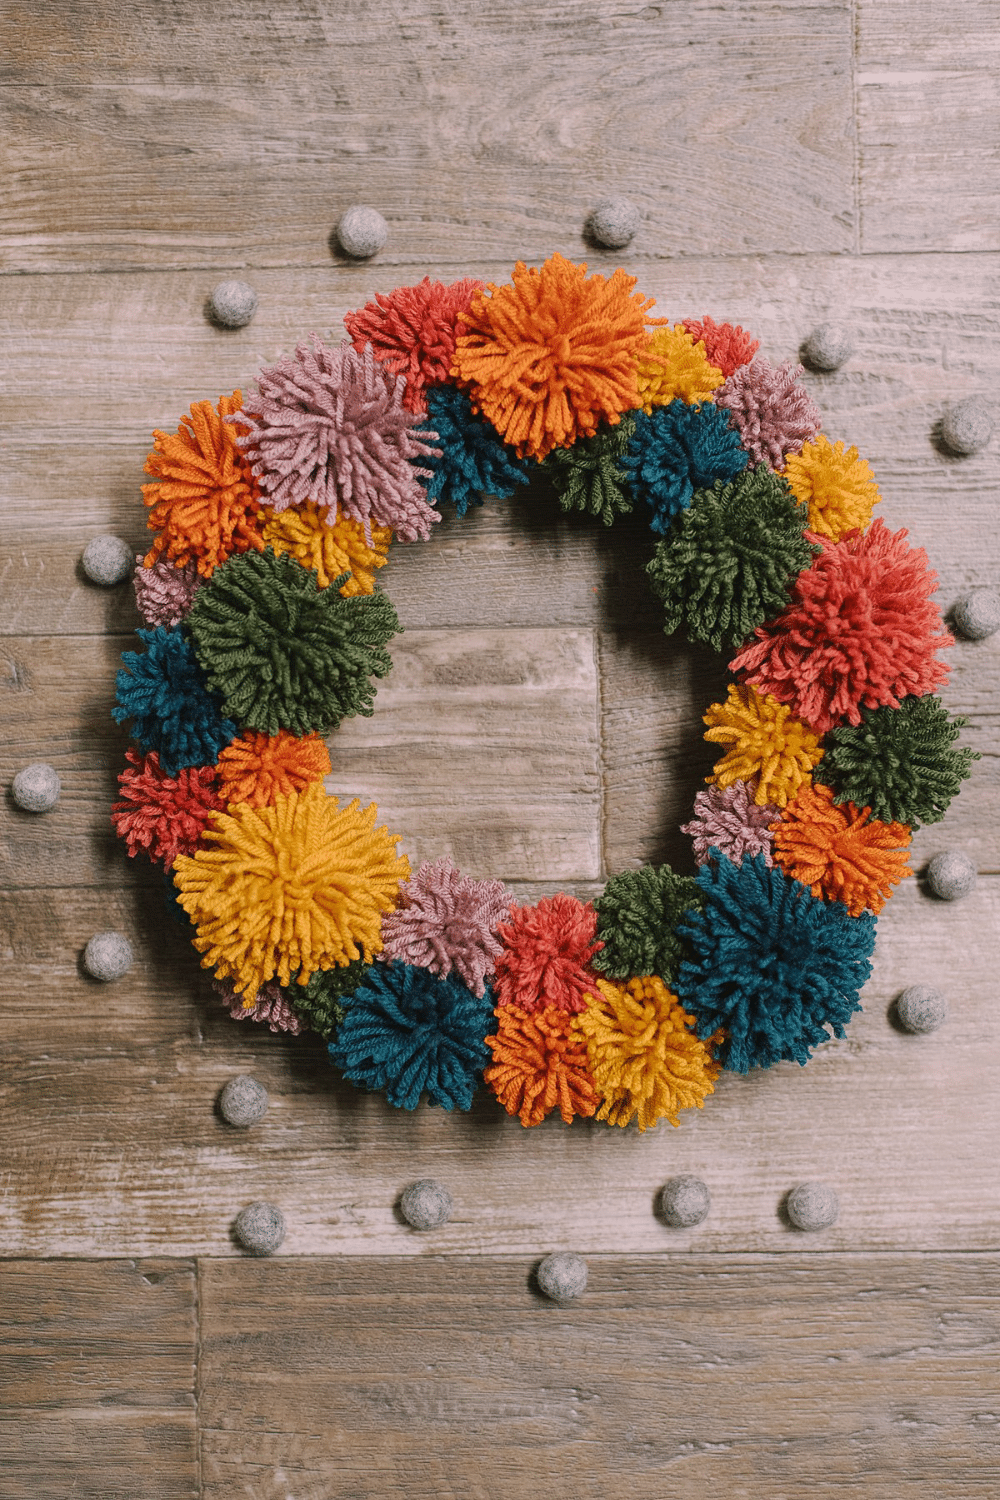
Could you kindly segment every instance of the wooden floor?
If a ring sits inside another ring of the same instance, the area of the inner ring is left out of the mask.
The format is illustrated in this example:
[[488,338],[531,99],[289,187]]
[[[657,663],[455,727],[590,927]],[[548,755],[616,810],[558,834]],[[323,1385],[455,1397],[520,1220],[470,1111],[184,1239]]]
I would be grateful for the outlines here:
[[[60,809],[40,819],[0,805],[0,1500],[340,1500],[700,1500],[715,1494],[754,1500],[940,1500],[1000,1494],[1000,954],[1000,639],[955,645],[947,700],[984,756],[944,823],[917,836],[918,865],[940,848],[966,848],[984,872],[972,897],[946,906],[912,880],[885,912],[864,1015],[809,1066],[724,1080],[702,1114],[644,1135],[555,1123],[527,1133],[484,1101],[460,1120],[426,1109],[405,1117],[334,1079],[319,1049],[230,1022],[170,922],[155,875],[127,863],[107,820],[126,741],[109,719],[116,664],[138,621],[127,589],[105,593],[84,581],[78,559],[91,536],[110,530],[143,545],[138,485],[152,427],[173,428],[189,402],[249,384],[259,364],[399,282],[472,274],[496,280],[553,252],[633,271],[662,314],[743,320],[777,362],[827,317],[856,329],[857,355],[837,374],[807,377],[831,437],[857,443],[880,479],[885,520],[928,548],[946,609],[968,584],[1000,583],[998,445],[962,461],[942,451],[938,425],[950,402],[1000,383],[1000,17],[995,0],[968,0],[945,16],[933,0],[553,0],[396,0],[378,9],[357,0],[10,0],[0,23],[0,132],[5,210],[0,228],[0,784],[34,758],[53,762],[64,780]],[[599,535],[532,495],[440,525],[432,544],[396,548],[383,578],[406,628],[374,715],[335,736],[333,790],[375,798],[412,860],[449,853],[471,874],[503,876],[519,893],[597,892],[608,875],[649,860],[691,861],[678,827],[709,764],[699,718],[724,681],[721,663],[664,638],[641,575],[650,533],[629,522]],[[243,1259],[229,1233],[237,1209],[256,1197],[279,1202],[289,1225],[281,1257]],[[643,227],[628,252],[596,252],[581,236],[588,207],[612,190],[639,204]],[[369,264],[349,264],[329,246],[338,213],[357,200],[385,213],[390,244]],[[652,1212],[657,1188],[679,1170],[708,1181],[714,1207],[699,1230],[668,1231]],[[532,1287],[533,1266],[556,1247],[588,1254],[590,1290],[570,1309],[545,1303]],[[111,926],[133,935],[138,961],[128,980],[102,988],[83,977],[78,955],[91,933]],[[843,1206],[836,1228],[808,1238],[787,1226],[781,1201],[803,1177],[834,1183]],[[947,990],[952,1018],[934,1037],[905,1036],[890,1023],[892,997],[915,980]],[[430,1174],[451,1187],[455,1219],[434,1236],[407,1230],[395,1206],[402,1186]],[[236,1134],[215,1113],[220,1084],[244,1070],[266,1082],[273,1104],[261,1127]],[[208,292],[233,273],[253,281],[261,308],[247,330],[221,333],[204,316]]]

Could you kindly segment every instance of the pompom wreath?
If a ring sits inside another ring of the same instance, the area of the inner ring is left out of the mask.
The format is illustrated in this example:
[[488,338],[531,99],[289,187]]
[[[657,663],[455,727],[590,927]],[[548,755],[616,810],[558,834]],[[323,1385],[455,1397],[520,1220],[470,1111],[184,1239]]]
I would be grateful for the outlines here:
[[802,367],[788,364],[776,368],[763,358],[758,358],[735,371],[714,395],[715,405],[726,411],[753,463],[764,463],[777,470],[784,468],[787,455],[799,452],[804,443],[819,434],[822,416],[806,389],[796,382]]
[[771,802],[782,808],[810,778],[812,770],[822,757],[823,751],[819,738],[812,730],[792,716],[788,707],[746,685],[730,684],[726,702],[711,705],[704,716],[707,742],[728,746],[707,781],[724,788],[754,778],[756,782],[755,799],[760,806]]
[[247,400],[242,418],[246,430],[238,440],[259,483],[264,502],[278,511],[309,501],[364,523],[388,526],[405,542],[427,537],[437,514],[428,504],[418,479],[427,473],[414,462],[432,453],[430,434],[416,431],[420,419],[402,405],[403,383],[374,361],[370,346],[360,355],[349,343],[332,349],[314,335],[311,345],[300,342],[292,356],[260,371],[257,394]]
[[589,1000],[588,1008],[573,1021],[586,1038],[590,1064],[602,1101],[596,1117],[622,1127],[635,1120],[640,1133],[664,1117],[678,1127],[680,1109],[702,1106],[721,1069],[712,1051],[719,1038],[702,1041],[692,1031],[694,1021],[658,976],[630,978],[624,986],[601,978]]
[[232,1018],[236,1020],[247,1020],[266,1025],[274,1033],[286,1032],[291,1035],[298,1035],[307,1029],[307,1024],[290,1005],[288,991],[274,981],[262,985],[250,1001],[239,994],[230,980],[213,980],[213,988],[219,996]]
[[971,765],[980,755],[969,747],[951,748],[968,721],[963,717],[950,717],[937,696],[905,697],[899,707],[863,711],[858,727],[838,727],[825,738],[825,756],[814,777],[834,788],[836,803],[849,802],[871,809],[873,817],[914,827],[939,822],[971,773]]
[[653,590],[664,604],[666,634],[671,634],[683,627],[689,639],[708,643],[716,652],[741,645],[763,622],[786,606],[795,577],[812,560],[813,548],[803,534],[805,513],[791,497],[784,480],[762,465],[745,471],[729,484],[720,483],[696,493],[689,508],[681,513],[669,536],[659,543],[647,571]]
[[133,748],[126,751],[127,767],[119,776],[120,797],[112,807],[112,821],[118,835],[125,843],[131,857],[143,851],[153,861],[169,867],[179,855],[193,853],[213,812],[223,810],[224,804],[217,793],[214,767],[185,768],[168,777],[161,769],[156,751],[141,757]]
[[385,645],[399,629],[396,612],[385,594],[343,598],[335,588],[320,590],[314,575],[291,559],[266,550],[225,564],[199,593],[185,624],[210,687],[221,695],[225,712],[250,728],[273,735],[283,728],[301,736],[316,731],[326,734],[349,715],[371,716],[375,690],[370,678],[383,678],[392,666]]
[[514,1005],[496,1008],[497,1032],[485,1038],[494,1060],[486,1067],[484,1079],[508,1114],[518,1116],[525,1128],[538,1124],[556,1108],[567,1125],[575,1116],[590,1118],[597,1109],[598,1099],[590,1069],[586,1040],[577,1028],[570,1012],[550,1006],[528,1012]]
[[427,388],[441,386],[448,379],[454,357],[459,315],[467,310],[474,294],[483,288],[484,282],[466,277],[447,286],[426,276],[418,285],[396,289],[390,294],[376,294],[375,300],[344,316],[344,325],[359,355],[369,343],[377,361],[393,374],[406,377],[402,404],[411,412],[420,413],[425,409]]
[[529,1013],[548,1006],[575,1013],[585,1008],[585,992],[595,981],[589,964],[602,945],[596,939],[597,914],[593,906],[561,893],[543,898],[534,906],[513,906],[508,921],[500,924],[497,931],[504,948],[496,960],[495,988],[498,1006],[514,1005]]
[[318,585],[322,590],[336,583],[342,596],[371,595],[374,591],[375,572],[385,565],[392,534],[388,526],[365,525],[349,516],[323,509],[309,500],[300,505],[272,515],[265,525],[263,535],[265,543],[276,554],[288,554],[304,567],[315,571]]
[[208,692],[190,645],[179,629],[138,630],[146,651],[122,653],[123,668],[116,675],[117,698],[112,714],[118,724],[132,719],[132,735],[143,749],[157,751],[161,770],[168,776],[175,776],[181,768],[214,762],[221,749],[236,736],[236,724],[221,715],[216,699]]
[[698,872],[705,905],[693,908],[679,930],[694,954],[682,963],[675,986],[681,1002],[696,1016],[698,1036],[708,1038],[725,1029],[719,1057],[724,1067],[739,1074],[785,1060],[806,1064],[813,1048],[832,1036],[841,1037],[851,1016],[860,1009],[859,991],[870,976],[876,919],[868,913],[853,919],[842,903],[821,901],[777,867],[769,868],[760,855],[748,857],[738,866],[716,854]]
[[150,567],[143,566],[142,556],[137,556],[133,580],[137,609],[147,626],[173,628],[185,618],[202,580],[194,559],[179,567],[161,557]]
[[947,680],[948,670],[935,653],[954,642],[941,628],[940,610],[931,597],[938,584],[923,549],[906,545],[907,531],[892,533],[877,519],[866,533],[852,532],[843,541],[827,544],[812,564],[795,579],[789,604],[780,615],[757,628],[756,637],[729,664],[762,692],[790,705],[794,714],[822,735],[839,723],[860,724],[863,708],[898,707],[904,695],[927,695]]
[[649,415],[639,412],[635,419],[635,431],[626,453],[624,463],[630,489],[636,498],[645,500],[652,511],[651,529],[656,533],[666,533],[677,514],[690,503],[695,490],[711,486],[714,482],[732,480],[746,468],[748,456],[725,418],[712,404],[690,405],[683,400],[675,400],[666,405],[654,407]]
[[508,499],[528,479],[528,465],[517,457],[503,443],[490,423],[474,413],[467,395],[453,387],[443,387],[428,393],[429,420],[434,427],[439,453],[426,461],[430,476],[427,482],[427,498],[438,507],[443,501],[453,504],[459,517],[464,516],[471,505],[482,505],[482,493]]
[[289,989],[288,997],[298,1017],[326,1041],[330,1040],[343,1020],[349,1000],[368,976],[370,966],[362,957],[345,964],[315,971],[304,986],[293,982]]
[[603,945],[593,960],[593,967],[608,976],[619,979],[640,975],[656,974],[669,981],[673,981],[683,950],[676,930],[688,907],[701,901],[700,891],[695,879],[675,873],[667,864],[659,867],[645,866],[638,870],[622,872],[608,881],[602,894],[594,904],[597,915],[597,935]]
[[685,319],[682,324],[695,341],[703,344],[708,362],[719,369],[725,378],[733,375],[735,371],[752,360],[760,346],[760,341],[739,326],[726,323],[718,324],[707,314],[703,319]]
[[624,458],[635,433],[635,417],[627,413],[615,427],[602,426],[592,435],[578,440],[572,447],[554,448],[540,466],[553,488],[563,511],[579,510],[598,518],[607,526],[612,524],[617,516],[631,512],[633,502],[628,490]]
[[709,362],[703,344],[697,343],[685,325],[659,327],[652,335],[638,362],[638,390],[639,404],[648,416],[654,408],[679,400],[686,403],[698,403],[709,400],[725,379],[721,370]]
[[652,301],[633,291],[637,279],[618,269],[608,278],[598,274],[586,277],[586,265],[575,265],[556,253],[538,270],[518,261],[509,286],[492,285],[475,295],[461,319],[465,331],[458,336],[452,373],[469,393],[473,409],[486,417],[521,457],[543,458],[555,446],[572,444],[578,437],[593,434],[602,420],[615,425],[622,413],[639,404],[636,360],[646,344],[646,313]]
[[381,949],[380,918],[394,904],[400,882],[409,876],[408,862],[394,850],[399,838],[375,827],[376,807],[362,810],[357,799],[343,809],[316,784],[259,809],[236,803],[228,813],[215,814],[203,837],[203,846],[191,857],[180,857],[173,867],[180,905],[197,927],[193,945],[203,954],[203,967],[213,967],[220,978],[231,977],[238,992],[251,995],[272,977],[287,987],[293,975],[303,987],[315,971],[374,956]]
[[414,1110],[422,1095],[447,1110],[468,1111],[490,1054],[484,1040],[492,1021],[492,996],[476,997],[454,975],[439,979],[424,968],[394,962],[374,967],[354,995],[329,1049],[331,1057],[347,1078],[370,1089],[383,1091],[394,1106]]
[[385,957],[422,967],[444,978],[454,970],[472,992],[481,997],[486,991],[486,976],[491,973],[503,948],[496,934],[502,920],[508,915],[514,899],[500,880],[479,881],[463,876],[446,857],[434,862],[423,862],[411,880],[400,888],[398,907],[383,918],[382,933]]
[[273,736],[250,730],[232,741],[220,754],[216,769],[220,793],[227,804],[244,803],[254,808],[273,804],[279,796],[286,796],[324,778],[332,770],[329,753],[323,741],[315,734],[297,738],[284,729]]
[[729,786],[714,785],[696,794],[693,820],[680,829],[691,837],[696,863],[704,864],[713,848],[738,866],[746,856],[760,855],[767,867],[771,868],[773,835],[771,825],[777,821],[781,809],[770,803],[757,804],[758,784],[755,777],[745,781],[735,781]]
[[834,806],[832,790],[825,786],[806,785],[799,791],[774,828],[774,860],[790,876],[808,886],[813,895],[843,902],[852,916],[858,917],[865,909],[878,914],[900,880],[913,873],[906,862],[911,839],[910,828],[898,823],[872,820],[870,808],[860,810],[852,803]]
[[823,537],[839,540],[852,530],[865,528],[870,522],[874,505],[880,502],[881,496],[870,465],[860,458],[856,446],[846,449],[842,441],[833,444],[823,434],[804,444],[800,453],[788,456],[784,474],[794,496],[808,507],[808,528]]
[[146,460],[145,469],[157,482],[140,486],[149,512],[147,524],[157,535],[144,563],[151,568],[161,556],[180,566],[194,560],[199,575],[209,577],[215,567],[233,554],[262,549],[259,488],[236,442],[244,427],[224,420],[241,411],[242,395],[237,390],[229,397],[221,397],[216,408],[208,400],[193,404],[175,434],[154,431],[154,449]]

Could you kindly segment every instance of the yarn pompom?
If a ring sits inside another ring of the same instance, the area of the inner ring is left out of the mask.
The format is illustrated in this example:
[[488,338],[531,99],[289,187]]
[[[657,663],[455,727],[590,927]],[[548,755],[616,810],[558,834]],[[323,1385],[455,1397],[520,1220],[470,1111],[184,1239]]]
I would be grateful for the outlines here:
[[726,379],[739,368],[752,360],[760,346],[760,341],[738,325],[727,323],[718,324],[707,315],[701,319],[685,319],[682,324],[694,340],[703,344],[708,362],[719,369]]
[[773,834],[770,827],[779,817],[780,809],[772,804],[759,805],[756,800],[757,788],[756,777],[746,781],[736,781],[728,786],[715,785],[696,793],[693,819],[680,830],[692,838],[694,856],[699,865],[705,863],[713,847],[737,866],[747,856],[760,855],[767,867],[771,867]]
[[614,428],[603,423],[591,436],[579,438],[571,447],[554,447],[539,468],[551,484],[563,511],[579,510],[598,518],[607,526],[612,524],[617,516],[631,512],[633,503],[627,488],[627,475],[622,463],[635,431],[634,414],[625,414]]
[[273,1033],[285,1032],[297,1036],[307,1029],[306,1023],[291,1006],[287,991],[275,982],[271,981],[261,986],[252,1000],[248,1002],[235,989],[230,980],[213,980],[213,987],[234,1020],[248,1020],[267,1025]]
[[486,417],[521,457],[544,458],[553,447],[572,444],[578,437],[594,433],[602,420],[614,426],[623,412],[638,405],[636,361],[646,345],[646,314],[653,301],[633,291],[637,280],[620,269],[607,278],[600,274],[586,277],[586,264],[575,265],[556,253],[539,270],[517,262],[511,284],[478,292],[461,318],[465,330],[457,340],[452,374],[469,393],[473,409]]
[[715,405],[728,412],[732,426],[739,432],[741,441],[755,464],[765,463],[777,470],[784,468],[787,455],[799,452],[805,442],[819,434],[822,419],[818,408],[804,387],[796,382],[803,367],[789,363],[776,368],[764,358],[757,358],[735,371],[714,395]]
[[389,294],[376,294],[375,300],[344,316],[344,325],[357,351],[362,354],[366,343],[370,343],[376,360],[393,374],[406,377],[402,404],[411,412],[423,412],[428,387],[437,387],[448,381],[454,357],[459,315],[467,310],[474,294],[483,288],[484,282],[466,277],[447,286],[426,276],[418,285],[397,288]]
[[928,694],[948,679],[948,667],[936,658],[936,651],[953,643],[952,637],[941,630],[941,612],[931,596],[938,584],[924,550],[906,545],[907,530],[892,534],[879,518],[864,535],[855,531],[841,541],[829,543],[794,583],[789,604],[780,615],[756,629],[756,640],[748,643],[729,665],[762,691],[787,704],[796,715],[820,734],[843,722],[858,726],[864,707],[898,706],[903,696]]
[[367,530],[363,523],[351,517],[323,509],[310,500],[300,505],[270,515],[263,532],[265,544],[277,554],[287,553],[305,568],[315,570],[319,587],[323,589],[338,582],[341,595],[348,597],[373,594],[375,572],[385,565],[392,534],[390,527],[369,524]]
[[665,534],[678,512],[690,504],[694,491],[708,487],[717,481],[732,480],[747,467],[748,456],[724,415],[711,404],[691,405],[682,400],[676,400],[635,416],[635,431],[623,461],[632,493],[648,503],[652,511],[651,530]]
[[185,618],[202,581],[194,559],[179,567],[161,557],[150,567],[144,566],[142,556],[137,556],[133,580],[137,609],[147,626],[173,628]]
[[395,611],[386,594],[343,598],[336,588],[320,589],[314,576],[288,556],[276,556],[270,549],[223,564],[197,597],[185,624],[210,687],[221,696],[225,710],[243,726],[273,735],[283,728],[296,734],[327,733],[349,715],[372,715],[375,690],[371,679],[385,677],[393,664],[384,646],[400,628]]
[[843,902],[855,918],[867,909],[878,914],[900,880],[912,873],[906,862],[911,838],[910,828],[899,823],[872,820],[870,807],[860,811],[852,802],[836,807],[830,787],[805,785],[786,808],[774,831],[774,859],[788,874],[811,888],[812,894]]
[[233,740],[221,753],[216,768],[220,793],[227,804],[244,803],[253,808],[273,804],[279,796],[286,796],[324,778],[332,769],[327,746],[317,734],[299,738],[281,729],[275,737],[251,730]]
[[203,836],[203,846],[191,857],[180,857],[173,867],[180,905],[196,925],[194,945],[220,978],[231,977],[238,992],[251,995],[272,977],[287,986],[293,975],[303,987],[315,970],[345,964],[362,956],[369,961],[381,948],[380,917],[394,905],[400,882],[409,876],[408,862],[394,850],[399,837],[374,827],[377,810],[374,804],[362,810],[357,799],[343,809],[316,784],[259,809],[236,803],[227,813],[215,813]]
[[361,355],[348,343],[331,349],[314,334],[312,344],[299,343],[293,355],[259,372],[257,394],[247,399],[243,415],[246,431],[238,440],[261,487],[263,501],[278,511],[308,501],[366,524],[388,526],[405,542],[428,537],[437,515],[426,501],[418,477],[427,474],[413,462],[432,453],[432,434],[414,430],[421,419],[402,405],[403,383],[375,361],[368,345]]
[[157,751],[160,768],[166,776],[175,776],[182,767],[213,764],[222,748],[237,735],[236,724],[221,715],[216,700],[208,691],[190,645],[179,629],[158,628],[136,632],[147,648],[142,652],[123,652],[123,667],[116,675],[116,703],[111,713],[118,724],[132,719],[132,735],[142,748]]
[[664,1117],[677,1127],[681,1108],[702,1107],[705,1097],[712,1093],[721,1068],[712,1051],[719,1038],[703,1041],[693,1033],[694,1017],[688,1014],[658,976],[632,977],[624,986],[601,978],[589,999],[588,1007],[572,1023],[585,1035],[591,1068],[602,1102],[596,1118],[624,1128],[634,1119],[641,1133]]
[[504,949],[496,960],[496,995],[499,1006],[514,1005],[529,1013],[548,1006],[575,1013],[585,1008],[585,992],[595,984],[589,964],[602,945],[596,938],[597,914],[593,906],[561,892],[553,897],[544,897],[534,906],[513,906],[507,923],[501,923],[497,930]]
[[656,407],[679,400],[688,403],[698,403],[708,400],[716,389],[722,386],[725,378],[721,370],[709,362],[703,344],[698,344],[683,324],[658,328],[650,335],[646,346],[640,354],[637,371],[639,404],[647,415]]
[[814,778],[833,787],[836,803],[849,802],[871,809],[874,817],[915,827],[939,822],[971,773],[971,764],[981,756],[969,747],[952,748],[968,719],[949,716],[938,697],[929,695],[904,698],[897,709],[885,707],[862,712],[860,726],[836,728],[825,738],[826,754]]
[[746,857],[738,867],[715,851],[696,877],[704,895],[704,907],[693,909],[679,931],[694,953],[681,964],[675,987],[682,1003],[697,1017],[697,1034],[706,1039],[724,1027],[726,1034],[720,1054],[724,1068],[740,1073],[786,1060],[806,1064],[814,1047],[833,1036],[841,1037],[851,1016],[860,1009],[859,991],[870,976],[876,919],[869,913],[852,919],[843,903],[821,901],[777,867],[768,868],[761,855]]
[[481,505],[483,493],[506,499],[528,480],[528,465],[505,446],[490,423],[473,412],[468,396],[453,386],[445,386],[428,392],[428,417],[437,435],[438,455],[428,459],[427,497],[435,506],[447,501],[455,505],[457,516],[463,517],[471,505]]
[[791,497],[784,480],[762,465],[745,471],[732,482],[697,491],[689,508],[681,512],[669,536],[659,543],[647,569],[652,588],[665,605],[665,633],[670,634],[683,626],[690,640],[707,643],[717,652],[738,647],[766,620],[786,606],[794,578],[811,562],[814,550],[802,532],[806,511]]
[[366,978],[371,967],[362,957],[346,964],[315,971],[305,985],[292,984],[287,993],[295,1012],[310,1029],[329,1041],[342,1021],[352,996]]
[[538,1124],[557,1107],[566,1125],[576,1116],[590,1118],[597,1108],[598,1099],[590,1069],[586,1040],[577,1029],[570,1012],[549,1006],[528,1013],[517,1006],[501,1006],[496,1009],[496,1033],[485,1038],[494,1058],[485,1071],[485,1081],[509,1115],[517,1115],[526,1128]]
[[179,854],[190,854],[197,848],[203,831],[213,812],[222,810],[224,805],[217,793],[214,767],[183,768],[170,777],[161,770],[158,755],[153,751],[142,757],[131,747],[126,753],[127,767],[118,777],[121,796],[112,806],[112,821],[118,836],[124,840],[130,857],[143,852],[153,861],[170,867]]
[[785,476],[795,497],[808,506],[808,528],[821,536],[838,540],[853,530],[867,528],[875,504],[880,502],[881,496],[870,465],[860,458],[856,447],[846,448],[842,440],[832,444],[822,433],[805,443],[799,453],[790,455],[785,466]]
[[668,981],[672,981],[683,952],[677,928],[688,907],[701,899],[699,887],[694,879],[676,873],[666,864],[659,867],[645,866],[636,871],[625,871],[611,878],[595,904],[598,919],[597,934],[603,945],[592,966],[612,978],[623,979],[636,975],[657,974]]
[[414,1110],[422,1095],[447,1110],[468,1110],[490,1055],[484,1039],[493,1022],[492,996],[476,997],[455,975],[438,978],[424,968],[394,962],[373,967],[353,996],[329,1050],[333,1061],[349,1080],[373,1090],[384,1091],[393,1106]]
[[514,899],[499,880],[477,880],[461,875],[448,858],[423,863],[409,882],[400,888],[398,907],[382,920],[383,956],[427,969],[443,978],[454,970],[473,993],[481,997],[503,947],[496,934],[502,919],[508,915]]
[[747,685],[729,684],[726,702],[711,704],[703,719],[709,727],[704,737],[708,742],[728,746],[707,781],[723,788],[756,778],[755,799],[759,805],[774,803],[781,809],[810,778],[813,768],[824,755],[820,739],[809,727],[793,717],[787,706]]

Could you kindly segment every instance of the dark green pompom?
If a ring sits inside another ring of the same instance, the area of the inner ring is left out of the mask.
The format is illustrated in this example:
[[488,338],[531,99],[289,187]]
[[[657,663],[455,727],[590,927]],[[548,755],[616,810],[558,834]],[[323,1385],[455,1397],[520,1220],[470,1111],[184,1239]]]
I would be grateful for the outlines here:
[[647,569],[653,590],[665,605],[665,633],[671,634],[683,626],[690,640],[708,643],[717,652],[737,649],[762,623],[780,613],[788,601],[792,582],[812,561],[816,549],[802,536],[808,509],[795,501],[784,479],[762,464],[731,481],[695,492],[690,507],[680,514],[667,537],[659,544]]
[[357,959],[343,966],[315,972],[304,987],[295,982],[288,986],[286,993],[292,1007],[301,1019],[315,1032],[329,1042],[347,1012],[343,1002],[351,997],[363,981],[367,970],[371,967],[364,959]]
[[703,906],[704,897],[696,880],[675,873],[668,864],[659,867],[645,866],[638,871],[622,873],[612,878],[594,904],[598,915],[597,937],[606,945],[592,958],[593,967],[614,979],[654,975],[669,983],[674,981],[685,950],[675,930],[689,908]]
[[971,764],[981,756],[969,747],[950,748],[968,721],[963,717],[951,718],[936,695],[903,698],[899,708],[881,707],[862,711],[863,721],[858,727],[843,726],[833,729],[824,739],[825,753],[814,772],[814,779],[834,787],[835,803],[852,802],[859,807],[870,807],[876,820],[907,824],[915,828],[942,820],[949,804],[971,772]]
[[635,418],[625,414],[616,426],[603,426],[592,436],[580,439],[570,448],[554,448],[539,467],[552,484],[563,511],[576,509],[600,518],[605,525],[611,525],[616,516],[632,511],[632,499],[626,488],[626,474],[621,463],[635,430]]
[[225,562],[198,593],[185,624],[210,688],[224,701],[224,712],[242,726],[274,735],[281,728],[300,736],[316,731],[326,734],[350,714],[372,715],[375,689],[371,677],[385,677],[392,665],[384,644],[400,629],[395,610],[384,593],[343,598],[338,591],[342,578],[325,590],[319,588],[316,573],[286,554],[278,556],[270,548],[261,553],[250,552]]

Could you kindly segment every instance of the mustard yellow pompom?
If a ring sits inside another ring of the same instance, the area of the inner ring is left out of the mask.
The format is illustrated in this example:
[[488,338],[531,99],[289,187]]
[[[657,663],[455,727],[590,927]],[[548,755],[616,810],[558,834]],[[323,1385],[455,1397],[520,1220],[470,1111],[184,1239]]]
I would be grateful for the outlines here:
[[806,725],[792,716],[790,708],[768,695],[761,694],[751,685],[730,684],[726,702],[711,705],[704,717],[708,730],[705,735],[706,741],[729,746],[727,753],[715,764],[714,773],[705,780],[724,788],[752,777],[759,778],[754,800],[757,805],[771,804],[783,808],[803,784],[811,779],[812,769],[823,756],[820,737]]
[[714,391],[725,382],[723,372],[708,361],[703,341],[696,342],[682,324],[658,329],[652,335],[638,362],[638,383],[639,401],[645,413],[650,414],[654,406],[666,405],[677,398],[691,404],[709,399]]
[[316,570],[319,588],[327,588],[347,571],[352,575],[339,591],[343,597],[373,594],[375,571],[385,565],[393,531],[388,526],[370,525],[371,543],[368,543],[362,522],[338,513],[332,525],[326,520],[330,510],[309,501],[272,515],[264,527],[263,542],[277,554],[288,553],[304,566]]
[[808,528],[814,532],[838,540],[852,530],[865,528],[870,521],[874,505],[882,499],[870,465],[860,458],[856,446],[846,449],[842,440],[832,445],[824,434],[804,443],[801,453],[786,456],[785,476],[795,497],[809,507]]
[[623,985],[598,978],[595,993],[587,994],[588,1009],[574,1017],[573,1025],[585,1035],[591,1071],[603,1101],[596,1118],[623,1127],[635,1119],[640,1132],[666,1117],[676,1127],[680,1108],[702,1107],[703,1099],[712,1093],[721,1068],[713,1055],[714,1037],[704,1042],[693,1033],[694,1017],[688,1014],[660,978],[654,976],[632,978]]
[[357,799],[343,809],[316,783],[259,808],[236,803],[225,813],[214,813],[203,835],[205,847],[174,862],[173,872],[179,903],[195,925],[194,946],[203,954],[202,967],[215,968],[216,978],[230,978],[237,992],[252,996],[261,985],[274,978],[286,986],[295,974],[304,985],[316,970],[342,966],[363,956],[367,962],[381,949],[381,914],[394,907],[400,883],[409,877],[409,863],[394,850],[399,838],[375,826],[376,805],[362,809]]

